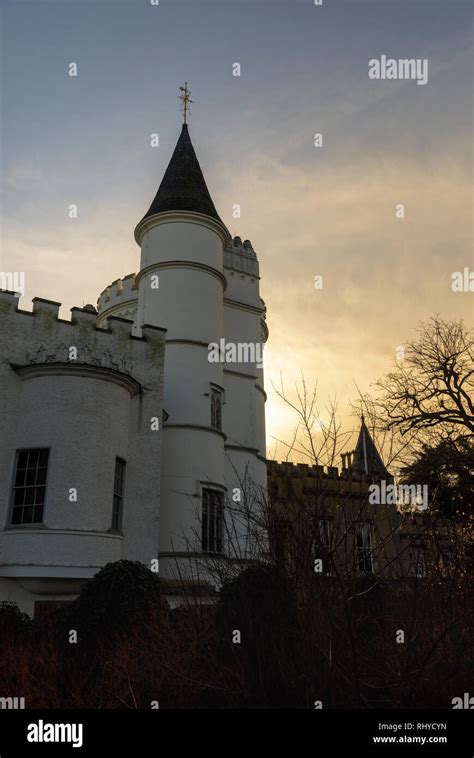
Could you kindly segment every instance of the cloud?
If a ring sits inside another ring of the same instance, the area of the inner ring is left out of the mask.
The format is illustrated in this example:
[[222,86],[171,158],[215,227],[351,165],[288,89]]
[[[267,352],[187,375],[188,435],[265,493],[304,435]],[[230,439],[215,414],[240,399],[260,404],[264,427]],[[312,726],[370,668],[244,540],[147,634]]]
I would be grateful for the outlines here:
[[[351,428],[349,401],[357,398],[356,382],[364,392],[375,379],[389,370],[397,346],[410,337],[419,321],[438,311],[450,318],[472,317],[470,294],[455,294],[450,290],[452,272],[472,263],[471,203],[472,199],[469,171],[449,158],[439,154],[418,163],[389,156],[381,163],[364,157],[350,165],[322,164],[318,171],[281,165],[267,156],[254,156],[234,180],[227,202],[242,202],[242,218],[232,224],[232,233],[251,238],[259,257],[262,277],[261,293],[267,304],[270,339],[264,355],[269,396],[267,422],[268,435],[288,439],[292,423],[270,387],[271,380],[278,381],[281,370],[288,386],[294,384],[302,370],[309,382],[318,378],[322,406],[335,393],[339,398],[344,422]],[[394,209],[403,202],[406,218],[397,220]],[[323,276],[323,290],[314,289],[314,275]]]
[[30,161],[17,163],[10,167],[6,173],[4,179],[5,185],[8,189],[16,191],[31,191],[34,187],[39,185],[42,179],[42,171]]
[[[261,264],[261,293],[267,304],[270,339],[264,353],[268,391],[267,428],[270,444],[272,436],[288,439],[294,422],[270,387],[283,374],[287,386],[292,386],[303,371],[309,383],[318,379],[321,408],[337,394],[345,427],[353,427],[349,401],[357,398],[356,384],[364,391],[389,369],[397,347],[412,335],[417,323],[439,310],[448,318],[471,317],[470,295],[450,292],[451,273],[471,264],[472,236],[470,217],[471,190],[469,168],[438,151],[418,161],[387,154],[382,161],[364,155],[347,163],[322,158],[314,147],[305,166],[288,165],[263,152],[249,156],[243,165],[217,167],[218,187],[210,183],[218,207],[231,232],[252,240]],[[140,252],[133,239],[133,226],[138,216],[131,204],[91,197],[87,213],[74,220],[68,219],[63,208],[60,221],[52,216],[31,226],[18,216],[5,227],[2,268],[26,271],[27,292],[22,307],[36,295],[63,302],[66,317],[69,307],[95,301],[98,295],[113,279],[138,270]],[[32,166],[18,166],[9,177],[10,184],[40,180]],[[231,208],[236,202],[242,206],[242,219],[231,219]],[[403,202],[406,218],[397,220],[394,209]],[[314,289],[314,276],[323,276],[323,290]]]

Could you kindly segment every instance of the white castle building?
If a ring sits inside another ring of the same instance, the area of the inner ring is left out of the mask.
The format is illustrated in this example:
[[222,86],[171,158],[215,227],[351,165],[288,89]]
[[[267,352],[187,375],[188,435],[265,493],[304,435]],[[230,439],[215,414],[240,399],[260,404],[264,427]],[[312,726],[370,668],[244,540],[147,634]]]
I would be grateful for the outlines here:
[[[101,293],[97,307],[72,308],[71,321],[59,318],[59,303],[34,297],[32,311],[18,308],[18,295],[5,289],[0,294],[0,600],[14,601],[29,615],[44,608],[35,604],[64,602],[75,598],[82,584],[108,562],[123,559],[137,560],[157,570],[177,604],[184,577],[188,584],[215,593],[212,576],[205,573],[211,558],[229,562],[235,555],[226,538],[227,503],[247,497],[245,482],[266,491],[264,387],[260,348],[267,338],[265,307],[259,292],[259,265],[251,243],[232,237],[216,212],[185,124],[153,203],[134,231],[141,253],[139,272],[116,280]],[[241,559],[250,558],[245,530],[237,528]]]

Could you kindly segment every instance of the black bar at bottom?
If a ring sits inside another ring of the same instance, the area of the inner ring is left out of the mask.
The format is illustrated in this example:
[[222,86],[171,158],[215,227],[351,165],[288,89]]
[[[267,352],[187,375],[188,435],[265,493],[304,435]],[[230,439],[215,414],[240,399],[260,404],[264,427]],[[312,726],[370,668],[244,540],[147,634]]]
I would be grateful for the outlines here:
[[463,754],[472,758],[473,715],[467,710],[238,710],[155,710],[146,711],[26,710],[0,710],[0,758],[21,754],[87,753],[104,752],[143,754],[165,750],[169,752],[242,752],[250,749],[276,753],[283,751],[304,752],[323,751],[342,754],[418,755]]

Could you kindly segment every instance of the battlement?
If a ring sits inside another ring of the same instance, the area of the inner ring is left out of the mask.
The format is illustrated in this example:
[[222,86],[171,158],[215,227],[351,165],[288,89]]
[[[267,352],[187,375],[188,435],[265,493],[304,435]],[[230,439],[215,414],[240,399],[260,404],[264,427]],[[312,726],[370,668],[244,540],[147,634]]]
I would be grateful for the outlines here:
[[247,274],[252,277],[259,278],[259,266],[256,254],[249,239],[242,242],[240,237],[236,236],[227,246],[224,251],[224,268],[231,269],[243,274]]
[[102,291],[97,301],[98,312],[101,316],[106,311],[126,306],[126,304],[137,300],[138,294],[137,275],[133,273],[121,278],[119,278],[113,282]]
[[87,305],[83,308],[71,307],[71,320],[59,318],[60,303],[40,298],[34,298],[32,311],[18,309],[19,295],[8,291],[0,291],[0,333],[5,350],[4,358],[10,365],[20,367],[37,364],[60,363],[83,364],[116,370],[128,374],[134,373],[137,366],[143,367],[138,372],[146,380],[145,366],[162,359],[166,329],[146,325],[141,328],[141,337],[135,334],[133,321],[119,317],[109,316],[106,329],[97,325],[97,312],[94,306]]
[[[275,476],[279,476],[301,478],[308,477],[315,478],[324,476],[326,477],[330,476],[328,472],[338,472],[338,469],[333,467],[327,467],[320,465],[313,465],[301,463],[296,463],[285,461],[280,462],[278,461],[271,460],[267,462],[269,472]],[[330,478],[334,478],[332,474]]]
[[288,478],[299,479],[324,479],[343,482],[347,481],[348,477],[355,481],[367,482],[372,481],[364,474],[356,469],[339,469],[338,467],[288,462],[287,461],[281,462],[270,460],[267,463],[268,475],[270,479]]
[[255,258],[257,257],[251,242],[247,239],[242,242],[241,238],[239,236],[235,236],[230,242],[227,247],[228,250],[242,254],[248,255]]

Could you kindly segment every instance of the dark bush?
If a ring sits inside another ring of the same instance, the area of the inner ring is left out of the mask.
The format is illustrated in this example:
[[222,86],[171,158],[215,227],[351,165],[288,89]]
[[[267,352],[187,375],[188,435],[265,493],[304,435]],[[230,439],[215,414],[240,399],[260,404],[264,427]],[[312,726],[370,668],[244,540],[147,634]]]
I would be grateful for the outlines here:
[[138,626],[146,625],[150,620],[154,620],[167,611],[167,605],[162,593],[160,581],[156,574],[139,562],[122,560],[105,565],[90,581],[85,584],[77,600],[65,609],[62,614],[64,621],[69,627],[77,630],[79,636],[92,642],[105,641],[109,644],[113,639],[127,635],[131,630],[136,631]]
[[[235,579],[224,585],[219,601],[216,614],[216,627],[221,639],[220,654],[224,670],[230,670],[240,686],[239,705],[251,707],[289,707],[301,705],[303,696],[300,691],[302,668],[299,652],[298,614],[294,596],[286,579],[275,567],[253,566],[244,571]],[[241,643],[233,643],[233,635],[238,631],[241,637]]]

